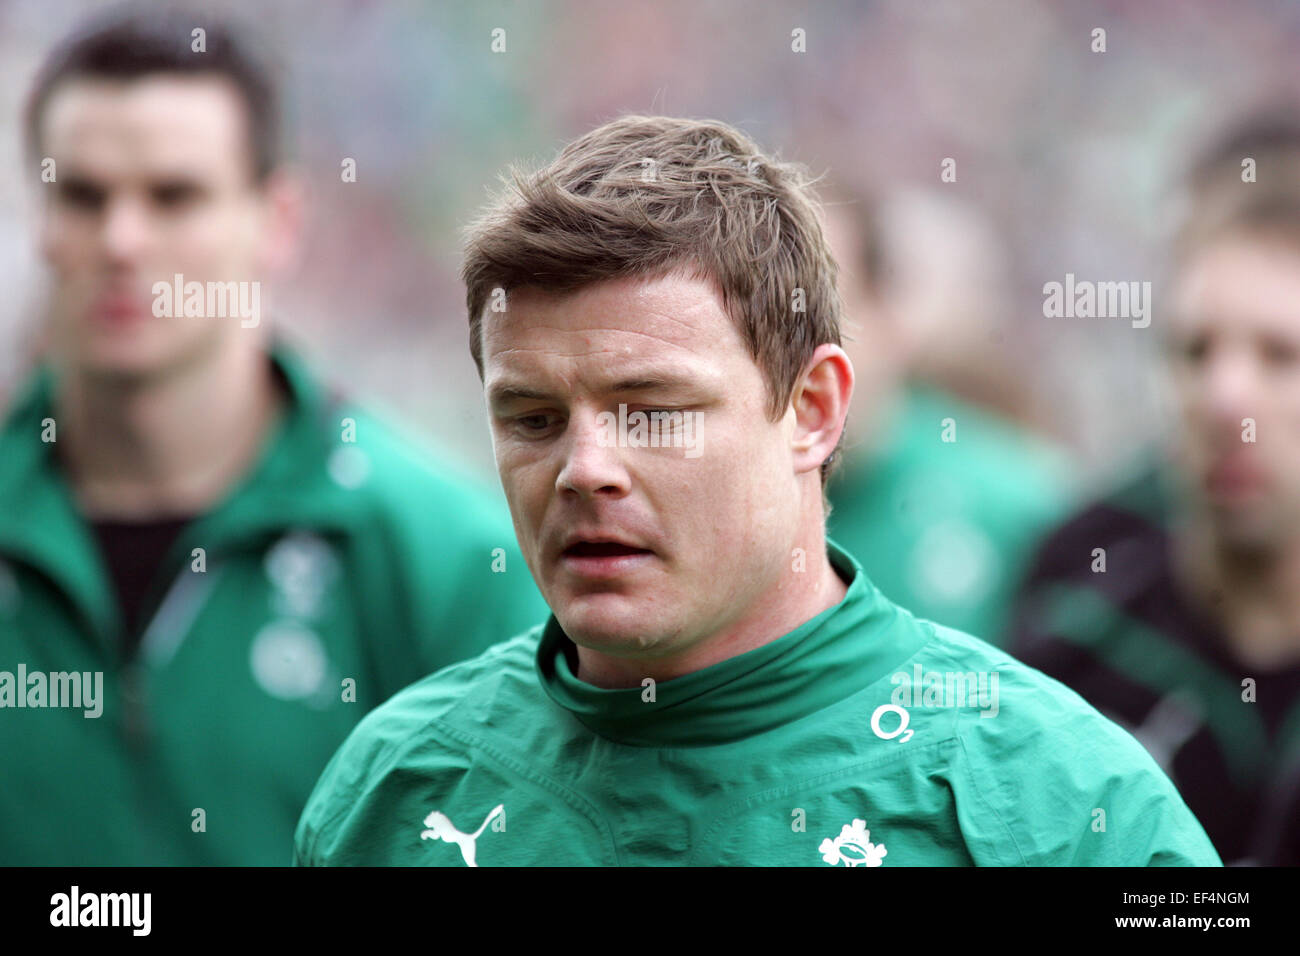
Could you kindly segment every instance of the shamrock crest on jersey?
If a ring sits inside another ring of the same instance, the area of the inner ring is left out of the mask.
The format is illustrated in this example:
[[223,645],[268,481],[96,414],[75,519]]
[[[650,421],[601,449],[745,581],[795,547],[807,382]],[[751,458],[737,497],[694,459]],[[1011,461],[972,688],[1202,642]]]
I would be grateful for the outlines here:
[[823,840],[819,848],[823,860],[828,864],[834,866],[842,863],[845,867],[868,866],[881,866],[887,851],[883,843],[874,844],[869,841],[870,833],[864,820],[856,819],[850,824],[844,825],[839,836],[833,840],[829,838]]

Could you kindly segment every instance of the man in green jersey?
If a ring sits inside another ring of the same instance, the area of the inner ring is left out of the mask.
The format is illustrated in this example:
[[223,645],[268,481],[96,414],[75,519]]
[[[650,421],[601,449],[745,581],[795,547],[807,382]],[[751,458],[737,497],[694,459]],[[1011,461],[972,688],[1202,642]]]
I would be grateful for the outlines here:
[[553,613],[544,625],[412,686],[366,717],[331,761],[307,805],[295,836],[298,864],[529,865],[1219,865],[1203,830],[1142,746],[1070,691],[978,639],[914,617],[878,592],[855,559],[824,536],[824,485],[852,397],[854,371],[840,345],[835,270],[802,169],[765,157],[747,136],[722,123],[627,115],[577,139],[540,173],[519,176],[470,231],[465,266],[472,352],[484,379],[498,466],[524,556]]
[[[516,551],[504,509],[323,386],[252,309],[237,315],[195,314],[165,300],[174,282],[234,286],[226,304],[258,302],[261,278],[278,272],[291,256],[300,201],[276,150],[275,110],[268,75],[239,36],[217,22],[148,9],[93,22],[56,49],[36,81],[30,112],[30,170],[41,194],[40,243],[53,280],[41,369],[15,397],[0,439],[0,865],[286,864],[295,821],[324,764],[365,712],[409,683],[542,620],[546,611]],[[205,29],[204,51],[191,49],[196,25]]]

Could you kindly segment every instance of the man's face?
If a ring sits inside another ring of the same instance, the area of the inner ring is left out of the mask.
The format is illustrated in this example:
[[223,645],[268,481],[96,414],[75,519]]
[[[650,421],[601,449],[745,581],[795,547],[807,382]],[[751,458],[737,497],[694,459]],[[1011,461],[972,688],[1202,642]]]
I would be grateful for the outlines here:
[[239,316],[185,318],[181,302],[173,302],[178,317],[155,316],[153,285],[181,274],[184,282],[248,282],[257,279],[262,260],[266,203],[252,176],[245,107],[234,87],[220,78],[163,76],[122,83],[76,79],[59,84],[48,102],[42,121],[42,152],[55,161],[56,182],[41,185],[47,192],[42,211],[41,249],[52,270],[51,345],[61,362],[94,374],[134,377],[158,375],[217,349],[234,336],[256,337],[260,329],[242,327]]
[[[1170,324],[1170,346],[1176,391],[1183,419],[1176,455],[1194,502],[1208,515],[1224,542],[1240,546],[1272,548],[1300,533],[1300,245],[1257,236],[1233,235],[1215,241],[1194,254],[1178,275]],[[1245,418],[1254,421],[1254,442],[1242,439],[1251,437]]]
[[[497,463],[522,551],[546,600],[567,634],[578,644],[616,656],[655,656],[684,650],[735,622],[782,575],[796,530],[800,497],[790,449],[794,411],[774,423],[767,419],[764,380],[709,282],[675,274],[652,280],[635,278],[604,281],[564,296],[516,289],[504,313],[488,313],[483,326],[484,375]],[[631,412],[667,410],[698,413],[699,456],[690,458],[682,447],[631,447],[632,442],[611,443],[598,415],[618,415],[620,402]]]

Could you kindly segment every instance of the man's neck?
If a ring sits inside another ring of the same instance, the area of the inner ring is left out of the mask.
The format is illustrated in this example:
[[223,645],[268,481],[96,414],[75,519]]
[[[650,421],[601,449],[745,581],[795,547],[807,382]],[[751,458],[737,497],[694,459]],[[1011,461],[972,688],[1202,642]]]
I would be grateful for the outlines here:
[[849,588],[829,561],[823,533],[819,525],[819,538],[805,547],[807,572],[793,569],[790,561],[786,561],[779,582],[750,607],[742,620],[678,653],[652,658],[615,657],[578,645],[577,650],[579,663],[576,675],[582,681],[607,689],[640,687],[646,677],[663,682],[706,668],[772,642],[840,603]]
[[244,347],[224,350],[170,374],[147,379],[112,378],[70,370],[61,376],[56,404],[60,452],[80,506],[89,517],[141,520],[179,514],[199,514],[211,508],[235,485],[253,463],[282,403],[265,352]]
[[1191,519],[1177,531],[1174,548],[1176,577],[1197,605],[1215,619],[1236,656],[1247,665],[1270,669],[1300,664],[1300,542],[1293,541],[1275,548],[1242,548],[1223,541],[1206,523]]

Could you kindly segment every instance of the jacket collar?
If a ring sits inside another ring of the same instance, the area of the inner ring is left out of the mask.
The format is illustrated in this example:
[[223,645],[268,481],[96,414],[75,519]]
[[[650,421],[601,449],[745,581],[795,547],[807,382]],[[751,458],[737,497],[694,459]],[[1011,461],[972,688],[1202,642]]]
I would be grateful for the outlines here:
[[870,583],[857,560],[828,539],[828,559],[850,586],[841,602],[774,641],[704,669],[657,685],[655,703],[644,702],[642,688],[605,690],[578,680],[568,662],[574,646],[552,614],[544,627],[537,650],[536,668],[547,695],[595,733],[622,744],[652,747],[698,746],[726,743],[777,728],[851,696],[890,673],[928,640],[929,635],[909,614],[890,602]]
[[[119,628],[118,611],[98,549],[50,443],[42,440],[43,421],[54,418],[55,377],[49,366],[41,366],[24,386],[0,432],[0,529],[0,560],[29,565],[44,574],[64,593],[86,625],[99,635],[114,634]],[[201,540],[210,555],[249,539],[301,524],[327,528],[347,526],[356,510],[346,508],[347,491],[330,478],[330,455],[338,450],[337,405],[288,346],[276,342],[268,355],[286,386],[287,396],[283,413],[266,440],[254,466],[223,502],[191,524],[163,563],[170,566],[188,540]]]

